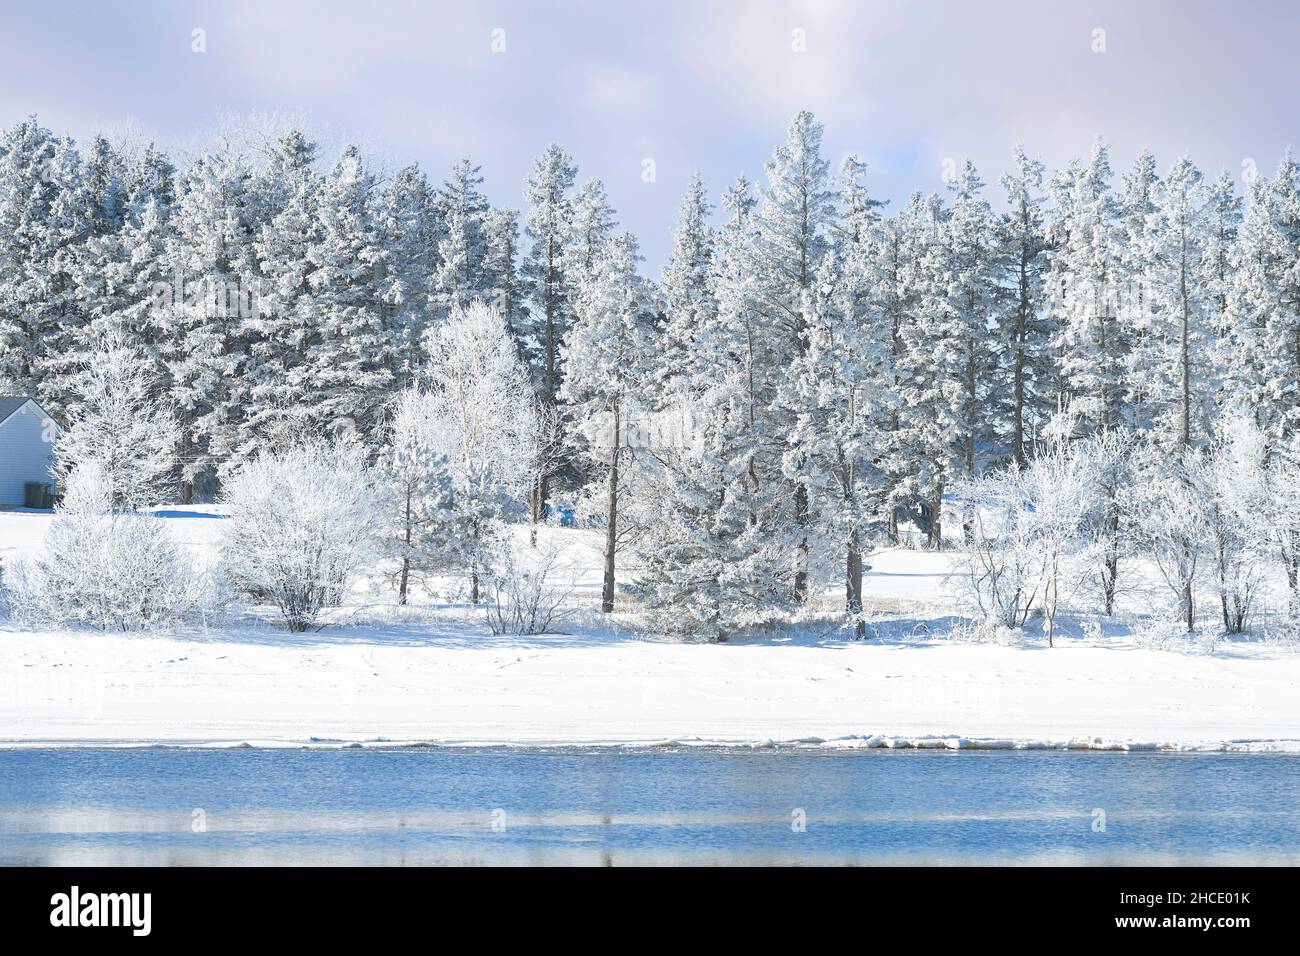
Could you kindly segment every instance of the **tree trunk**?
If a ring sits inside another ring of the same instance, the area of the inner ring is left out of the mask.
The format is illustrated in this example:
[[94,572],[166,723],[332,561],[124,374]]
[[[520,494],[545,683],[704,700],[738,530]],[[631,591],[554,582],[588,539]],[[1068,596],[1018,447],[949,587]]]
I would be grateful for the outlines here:
[[1022,247],[1020,260],[1019,281],[1019,301],[1015,331],[1015,344],[1013,403],[1013,457],[1015,462],[1022,467],[1027,463],[1024,452],[1024,372],[1026,361],[1027,319],[1029,300],[1026,250]]
[[936,551],[942,550],[942,508],[943,482],[941,478],[936,484],[932,493],[929,535],[928,540],[928,549]]
[[863,607],[862,595],[863,581],[863,563],[860,548],[858,532],[856,528],[850,531],[847,543],[846,570],[846,611],[854,620],[855,638],[864,639],[866,635],[865,623],[862,619]]
[[809,505],[807,489],[801,481],[794,488],[794,513],[796,522],[801,532],[800,540],[796,548],[793,587],[794,600],[801,604],[806,603],[807,599],[808,558],[809,548],[806,532],[809,515]]
[[399,586],[399,605],[407,605],[408,586],[410,563],[409,553],[412,540],[412,494],[408,485],[405,498],[404,525],[404,540],[406,547],[406,551],[403,555]]
[[530,546],[537,547],[538,526],[542,519],[547,489],[547,480],[545,475],[539,473],[535,479],[529,495],[530,517]]
[[1179,431],[1179,443],[1184,446],[1190,444],[1190,406],[1191,402],[1189,334],[1189,326],[1190,322],[1186,276],[1186,255],[1184,242],[1183,264],[1180,273],[1180,286],[1182,305],[1182,315],[1180,335],[1181,397]]
[[606,519],[606,537],[602,594],[602,613],[611,613],[614,608],[615,586],[615,553],[617,529],[617,494],[619,471],[619,435],[620,415],[617,406],[613,409],[614,423],[612,443],[608,473]]

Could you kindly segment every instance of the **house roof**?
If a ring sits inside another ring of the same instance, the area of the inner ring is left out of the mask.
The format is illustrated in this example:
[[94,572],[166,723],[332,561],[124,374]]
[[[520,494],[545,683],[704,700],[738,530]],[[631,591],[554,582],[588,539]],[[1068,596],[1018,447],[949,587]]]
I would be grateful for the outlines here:
[[28,396],[14,396],[0,395],[0,426],[30,401],[40,410],[42,415],[55,422],[56,427],[59,427],[57,422],[33,399]]

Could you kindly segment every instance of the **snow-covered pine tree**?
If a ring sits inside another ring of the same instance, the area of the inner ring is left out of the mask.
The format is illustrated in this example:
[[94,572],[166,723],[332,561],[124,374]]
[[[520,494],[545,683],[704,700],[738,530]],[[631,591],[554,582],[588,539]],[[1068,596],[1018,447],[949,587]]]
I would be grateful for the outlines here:
[[1116,202],[1110,188],[1111,169],[1106,146],[1097,143],[1087,163],[1073,161],[1053,178],[1050,189],[1054,201],[1049,222],[1049,234],[1053,247],[1050,258],[1049,283],[1063,391],[1057,407],[1068,405],[1079,417],[1082,426],[1094,432],[1121,425],[1128,337],[1118,318],[1117,291],[1124,277],[1115,222]]
[[6,131],[0,141],[0,260],[4,270],[0,278],[0,381],[10,390],[37,396],[57,414],[63,409],[47,394],[44,381],[49,340],[64,334],[63,317],[71,284],[60,260],[65,248],[82,238],[85,231],[75,203],[68,198],[80,188],[81,164],[74,145],[67,138],[57,139],[32,116]]
[[125,165],[105,137],[96,135],[74,176],[64,179],[51,207],[51,218],[58,230],[58,247],[47,267],[48,305],[58,308],[58,319],[44,339],[37,367],[47,408],[66,413],[73,398],[72,380],[94,349],[100,321],[124,304],[113,274],[129,253],[115,239],[123,220]]
[[679,212],[672,251],[661,281],[665,312],[665,319],[656,376],[665,391],[672,392],[671,379],[693,373],[697,352],[697,339],[705,334],[716,318],[717,304],[713,283],[717,238],[708,221],[712,211],[702,179],[697,172],[692,178]]
[[1050,316],[1044,308],[1044,275],[1047,264],[1047,239],[1042,207],[1043,163],[1029,157],[1019,145],[1013,149],[1014,169],[1001,177],[1008,209],[1001,217],[997,236],[1001,283],[1008,291],[1006,307],[999,310],[1001,341],[1004,357],[1001,373],[1010,381],[1000,414],[1010,420],[1010,458],[1020,466],[1026,465],[1027,431],[1033,435],[1049,416],[1055,375]]
[[[941,243],[931,249],[938,254],[939,281],[932,287],[940,299],[935,305],[935,350],[939,388],[942,398],[938,405],[940,431],[950,437],[949,459],[945,481],[976,476],[982,451],[992,443],[995,425],[986,412],[986,398],[997,359],[992,338],[999,307],[996,258],[996,220],[987,201],[981,195],[983,183],[969,159],[949,186],[954,198],[942,231]],[[970,515],[963,515],[963,527],[969,531]]]
[[[753,255],[756,282],[752,291],[751,306],[759,311],[764,333],[781,341],[776,347],[779,367],[803,354],[807,346],[807,299],[822,258],[830,247],[829,232],[835,221],[834,194],[828,187],[829,165],[821,155],[823,128],[808,111],[800,111],[788,129],[786,142],[776,148],[766,167],[767,178],[757,219],[758,233]],[[784,469],[789,486],[790,502],[779,532],[788,539],[792,565],[792,598],[802,604],[808,596],[809,535],[812,522],[805,465],[797,458],[787,462]],[[789,431],[799,409],[773,408],[781,432]]]
[[892,398],[888,391],[889,332],[872,308],[861,250],[850,240],[822,259],[808,304],[807,348],[792,364],[785,403],[800,410],[789,439],[788,461],[801,461],[809,474],[808,489],[821,533],[842,556],[845,590],[845,611],[857,637],[866,637],[862,591],[864,565],[862,544],[871,518],[879,513],[878,491],[881,485],[876,465],[877,435]]
[[485,300],[501,314],[513,339],[520,344],[522,356],[521,334],[527,319],[526,295],[527,287],[519,271],[519,214],[515,209],[489,209],[484,218],[483,227],[486,249],[483,263]]
[[412,385],[424,360],[420,345],[435,311],[438,252],[443,225],[436,203],[437,196],[424,173],[414,164],[400,170],[377,199],[375,211],[376,226],[384,249],[384,270],[380,285],[381,304],[386,314],[385,325],[397,331],[400,339],[396,386],[404,390]]
[[1212,335],[1208,358],[1205,387],[1212,390],[1212,408],[1218,413],[1232,402],[1227,384],[1232,366],[1240,360],[1232,343],[1231,318],[1228,305],[1233,279],[1233,252],[1242,218],[1243,200],[1237,193],[1234,177],[1225,169],[1209,187],[1205,211],[1205,245],[1200,261],[1199,280],[1206,294],[1207,323]]
[[1265,344],[1263,368],[1268,398],[1273,408],[1279,437],[1288,439],[1300,432],[1300,166],[1288,150],[1270,183],[1270,228],[1267,234],[1268,258],[1272,260],[1272,303],[1265,313]]
[[880,475],[876,462],[879,452],[878,437],[892,407],[893,395],[890,388],[891,328],[879,313],[875,285],[875,245],[879,203],[871,199],[862,180],[866,167],[852,155],[843,164],[839,196],[840,227],[835,234],[834,249],[824,257],[807,300],[806,350],[793,361],[782,404],[799,410],[788,439],[787,466],[802,461],[808,470],[812,512],[818,516],[818,527],[831,549],[842,554],[847,612],[858,638],[866,635],[862,601],[863,543],[870,519],[879,512]]
[[1296,277],[1300,270],[1300,167],[1288,153],[1283,159],[1272,182],[1258,177],[1250,186],[1247,205],[1232,255],[1233,270],[1227,300],[1233,363],[1224,368],[1230,407],[1248,412],[1275,443],[1300,432],[1300,281]]
[[1206,321],[1207,298],[1202,283],[1202,260],[1207,239],[1206,192],[1199,172],[1186,155],[1176,162],[1151,193],[1152,212],[1141,240],[1152,313],[1145,334],[1138,340],[1148,360],[1141,370],[1153,430],[1172,448],[1204,443],[1208,437],[1210,411],[1203,373],[1207,368],[1210,329]]
[[[882,222],[871,252],[872,285],[876,309],[889,334],[890,346],[889,386],[895,398],[879,435],[878,465],[884,474],[884,501],[887,540],[894,545],[900,543],[899,520],[903,517],[927,519],[929,501],[919,494],[920,474],[923,464],[911,444],[916,409],[905,402],[904,390],[912,375],[911,336],[905,333],[916,320],[921,289],[916,280],[915,262],[919,262],[929,235],[926,224],[931,218],[929,206],[922,195],[915,192],[898,214]],[[929,523],[920,520],[921,529],[928,533]]]
[[[570,235],[571,201],[569,194],[578,172],[573,160],[558,144],[552,142],[537,160],[525,184],[524,196],[529,205],[525,232],[530,245],[524,258],[522,272],[530,293],[528,321],[521,337],[525,354],[541,402],[552,409],[556,408],[560,382],[558,356],[572,313],[563,264],[566,245]],[[550,475],[538,473],[530,499],[531,519],[535,523],[541,520],[549,495]]]
[[616,214],[608,199],[602,180],[591,178],[582,183],[571,200],[568,224],[568,237],[563,250],[562,265],[571,300],[575,300],[582,283],[597,269],[597,260],[613,235],[616,224]]
[[[773,466],[779,464],[777,443],[758,438],[772,389],[765,384],[770,370],[761,364],[755,312],[747,307],[754,242],[754,201],[743,177],[728,191],[723,203],[731,218],[717,236],[706,223],[710,208],[698,176],[689,187],[678,223],[673,252],[664,275],[665,319],[656,340],[652,385],[657,422],[648,455],[638,456],[638,494],[627,504],[639,531],[633,544],[638,562],[637,585],[652,625],[666,633],[723,641],[738,630],[768,620],[787,590],[786,555],[777,552],[768,534],[772,517],[763,497],[784,489]],[[756,451],[761,443],[768,472],[761,481]]]
[[301,304],[314,315],[317,331],[306,355],[312,387],[308,397],[313,420],[327,432],[356,431],[362,436],[372,436],[401,365],[405,331],[382,302],[386,252],[374,213],[375,180],[355,147],[348,147],[324,181],[319,199],[317,221],[308,242],[306,283],[309,292]]
[[489,206],[480,189],[484,181],[479,168],[466,157],[457,162],[440,191],[437,204],[442,224],[442,234],[439,244],[439,263],[435,279],[437,311],[442,318],[458,308],[464,309],[473,301],[486,299],[491,293],[485,262],[488,252],[484,223]]
[[619,534],[620,468],[628,452],[628,426],[639,406],[644,407],[653,353],[653,332],[660,305],[657,292],[636,270],[641,257],[635,237],[625,233],[609,241],[594,262],[595,271],[581,283],[576,299],[574,323],[565,337],[562,353],[564,374],[561,392],[595,465],[596,480],[605,484],[605,545],[601,611],[608,613],[614,610],[616,563]]
[[235,454],[236,462],[249,459],[282,429],[285,419],[295,419],[311,406],[315,386],[309,352],[318,342],[318,319],[307,283],[308,253],[318,217],[317,206],[322,184],[314,169],[317,146],[295,129],[280,139],[275,145],[266,169],[254,186],[262,201],[255,207],[256,237],[253,244],[258,268],[256,288],[250,290],[252,308],[241,317],[249,341],[245,371],[247,394],[241,442]]
[[56,474],[62,482],[89,462],[100,470],[113,509],[134,509],[166,499],[173,471],[177,429],[169,398],[161,393],[155,362],[131,345],[128,335],[122,329],[102,329],[84,367],[72,378],[73,410],[69,426],[55,444]]
[[1166,308],[1159,295],[1152,292],[1155,249],[1151,232],[1156,211],[1155,200],[1159,182],[1154,155],[1144,150],[1135,161],[1131,170],[1122,177],[1121,188],[1115,198],[1115,245],[1119,267],[1111,286],[1110,294],[1125,343],[1124,367],[1121,400],[1123,420],[1132,427],[1145,431],[1154,426],[1160,400],[1151,394],[1151,383],[1144,371],[1158,361],[1163,348],[1159,327],[1165,319],[1159,314]]
[[215,494],[217,470],[231,460],[242,439],[241,425],[247,398],[242,375],[248,347],[243,317],[257,271],[254,246],[258,205],[251,171],[241,155],[221,150],[199,158],[187,169],[179,195],[167,256],[171,287],[165,307],[159,310],[160,336],[180,429],[181,500],[188,503],[195,493]]

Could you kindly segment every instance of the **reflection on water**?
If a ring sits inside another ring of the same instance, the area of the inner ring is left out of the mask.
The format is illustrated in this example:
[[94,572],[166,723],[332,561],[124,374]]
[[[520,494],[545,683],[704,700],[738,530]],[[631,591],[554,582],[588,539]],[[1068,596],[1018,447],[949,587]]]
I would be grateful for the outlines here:
[[740,752],[692,749],[643,751],[577,750],[24,750],[0,751],[0,864],[79,865],[168,864],[513,864],[590,865],[714,863],[844,864],[897,863],[1278,863],[1300,863],[1300,758],[1283,755],[988,752]]

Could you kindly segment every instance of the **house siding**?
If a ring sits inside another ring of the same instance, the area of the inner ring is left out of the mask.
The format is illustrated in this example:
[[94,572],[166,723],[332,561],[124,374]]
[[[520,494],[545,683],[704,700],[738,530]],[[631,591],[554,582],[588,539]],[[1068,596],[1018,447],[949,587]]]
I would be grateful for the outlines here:
[[52,482],[53,454],[53,443],[46,440],[49,436],[45,434],[44,416],[31,405],[27,405],[0,424],[0,506],[23,506],[25,499],[25,484],[32,482]]

